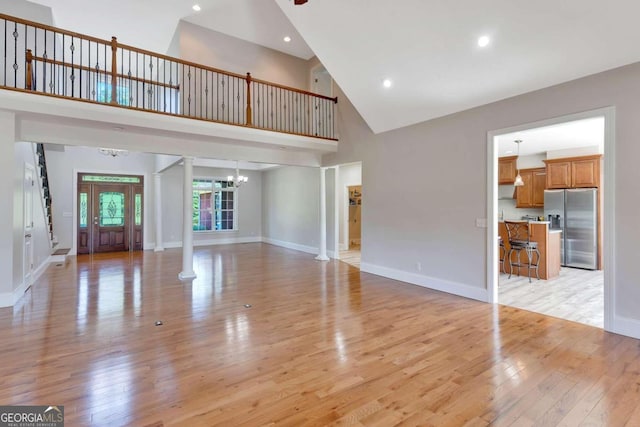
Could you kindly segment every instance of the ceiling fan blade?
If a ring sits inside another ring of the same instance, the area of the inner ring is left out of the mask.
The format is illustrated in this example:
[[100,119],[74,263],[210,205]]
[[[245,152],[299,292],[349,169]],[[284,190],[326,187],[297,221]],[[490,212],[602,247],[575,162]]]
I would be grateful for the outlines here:
[[307,3],[308,0],[294,0],[294,5],[303,5],[303,4]]

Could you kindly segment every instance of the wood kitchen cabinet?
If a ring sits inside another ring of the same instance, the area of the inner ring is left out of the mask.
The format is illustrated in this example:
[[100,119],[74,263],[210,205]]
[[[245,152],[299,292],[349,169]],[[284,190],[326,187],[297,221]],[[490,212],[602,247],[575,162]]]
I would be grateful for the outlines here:
[[517,162],[517,156],[511,156],[507,157],[502,157],[498,159],[498,185],[509,184],[513,184],[516,176]]
[[571,161],[546,161],[547,174],[546,177],[546,189],[563,189],[571,187]]
[[599,187],[600,177],[600,155],[596,158],[591,159],[575,160],[572,163],[572,186],[575,188],[582,188]]
[[544,207],[544,193],[546,182],[546,168],[535,168],[533,169],[523,169],[519,171],[525,185],[516,188],[516,208],[525,208]]
[[546,189],[584,188],[600,187],[600,171],[601,155],[588,156],[569,158],[545,160],[546,166]]

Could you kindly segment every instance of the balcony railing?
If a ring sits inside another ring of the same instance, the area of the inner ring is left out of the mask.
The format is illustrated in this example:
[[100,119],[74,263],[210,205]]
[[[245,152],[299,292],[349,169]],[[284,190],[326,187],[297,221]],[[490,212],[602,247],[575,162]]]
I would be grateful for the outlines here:
[[250,73],[241,75],[163,55],[119,43],[115,37],[109,41],[68,31],[6,15],[0,13],[0,31],[5,31],[0,39],[1,65],[0,88],[18,90],[94,103],[108,104],[119,107],[293,134],[336,140],[335,115],[337,99],[253,78]]

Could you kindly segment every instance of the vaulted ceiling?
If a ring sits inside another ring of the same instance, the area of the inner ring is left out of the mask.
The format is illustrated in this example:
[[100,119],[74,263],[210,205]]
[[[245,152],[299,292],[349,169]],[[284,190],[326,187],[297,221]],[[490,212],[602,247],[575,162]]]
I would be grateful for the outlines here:
[[[640,39],[640,27],[636,22],[640,12],[640,3],[636,0],[543,0],[539,1],[501,0],[482,2],[475,0],[407,0],[392,2],[385,0],[311,0],[303,6],[295,6],[291,0],[113,0],[99,9],[87,10],[86,0],[36,0],[53,8],[57,25],[106,38],[116,34],[123,42],[162,52],[166,51],[179,20],[183,19],[237,37],[305,58],[315,53],[374,132],[382,132],[453,113],[627,64],[640,61],[640,51],[634,42]],[[480,47],[477,40],[484,35],[489,38],[488,46]],[[196,1],[202,8],[198,14],[191,9]],[[282,39],[287,34],[293,39],[290,43],[283,43]],[[389,79],[390,87],[383,87],[384,79]]]

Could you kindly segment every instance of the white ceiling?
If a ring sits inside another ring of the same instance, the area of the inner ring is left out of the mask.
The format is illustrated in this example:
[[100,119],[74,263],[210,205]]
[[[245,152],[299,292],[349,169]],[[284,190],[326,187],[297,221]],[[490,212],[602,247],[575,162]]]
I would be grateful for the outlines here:
[[[301,41],[294,31],[294,27],[337,82],[374,132],[382,132],[460,111],[609,69],[640,60],[640,50],[633,41],[640,39],[640,26],[636,22],[640,12],[640,3],[636,0],[571,0],[555,1],[495,0],[488,2],[473,0],[407,0],[392,2],[385,0],[311,0],[303,6],[294,6],[292,0],[112,0],[108,6],[88,12],[86,0],[35,0],[53,8],[57,26],[105,38],[117,35],[121,42],[165,53],[179,20],[183,19],[247,40],[307,58],[311,52],[282,42],[283,33],[290,33],[295,42]],[[486,49],[478,48],[476,41],[480,35],[489,35],[493,41]],[[200,3],[203,9],[198,15],[190,8],[195,1]],[[381,86],[384,78],[394,81],[390,90]]]
[[[181,19],[241,39],[305,59],[313,57],[313,53],[281,10],[272,0],[111,0],[97,11],[87,12],[87,0],[32,0],[52,8],[56,26],[70,30],[106,39],[116,36],[120,42],[156,52],[166,53],[178,23]],[[196,3],[200,5],[201,11],[196,13],[191,7]],[[287,43],[283,40],[285,36],[291,37],[291,42]]]
[[[496,0],[488,1],[466,0],[405,0],[392,2],[388,0],[310,0],[305,6],[294,6],[290,0],[275,0],[298,30],[374,132],[382,132],[485,104],[640,60],[640,50],[634,41],[640,40],[640,3],[636,0]],[[485,50],[477,47],[477,39],[483,35],[491,36],[492,42]],[[384,89],[381,84],[386,77],[394,81],[391,89]]]
[[520,151],[521,156],[537,154],[545,154],[550,151],[574,149],[590,147],[598,147],[598,152],[602,153],[604,145],[604,117],[593,118],[569,122],[500,135],[495,138],[498,144],[498,157],[517,155],[517,147],[514,141],[521,140]]

